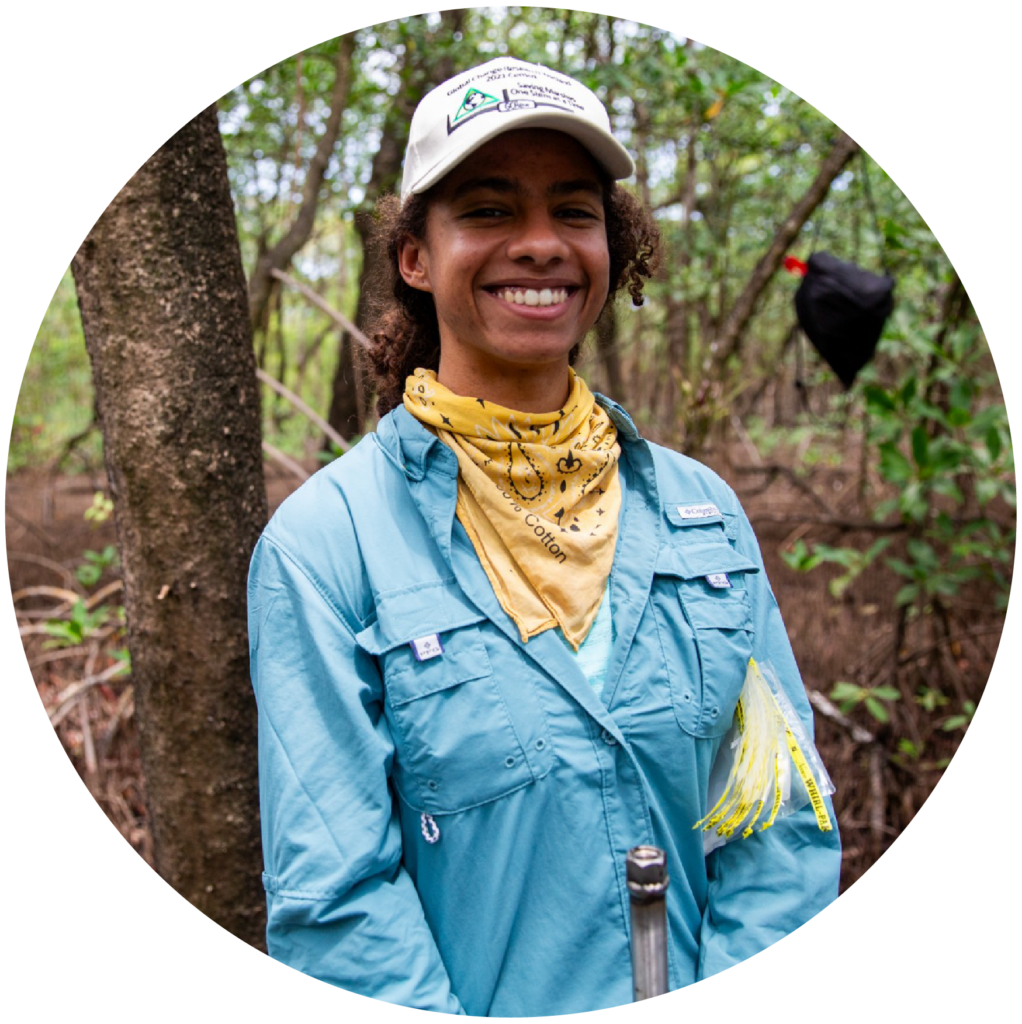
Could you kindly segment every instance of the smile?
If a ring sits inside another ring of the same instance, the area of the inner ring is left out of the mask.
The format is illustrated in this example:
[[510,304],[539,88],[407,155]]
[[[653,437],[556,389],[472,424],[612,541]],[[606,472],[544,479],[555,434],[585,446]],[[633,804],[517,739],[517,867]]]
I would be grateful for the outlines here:
[[491,293],[511,304],[535,307],[542,307],[560,304],[566,302],[570,294],[577,289],[573,287],[542,288],[542,289],[508,287],[492,289]]

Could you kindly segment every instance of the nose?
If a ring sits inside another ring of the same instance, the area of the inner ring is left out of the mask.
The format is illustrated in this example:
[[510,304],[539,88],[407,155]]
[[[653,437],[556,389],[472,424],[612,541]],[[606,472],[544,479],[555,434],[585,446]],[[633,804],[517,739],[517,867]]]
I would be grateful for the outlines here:
[[517,261],[529,261],[541,266],[567,258],[569,251],[562,233],[563,227],[546,208],[528,211],[520,217],[508,241],[507,254],[510,259]]

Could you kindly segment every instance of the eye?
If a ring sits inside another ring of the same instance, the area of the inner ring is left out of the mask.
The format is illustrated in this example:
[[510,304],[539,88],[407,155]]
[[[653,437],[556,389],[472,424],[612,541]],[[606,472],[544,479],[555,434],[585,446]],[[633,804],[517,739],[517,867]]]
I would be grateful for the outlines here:
[[563,219],[569,220],[592,221],[598,221],[603,218],[591,209],[582,207],[570,206],[561,209],[557,211],[557,216]]
[[468,210],[461,215],[464,219],[478,219],[482,220],[499,218],[507,215],[507,211],[501,208],[493,206],[478,206]]

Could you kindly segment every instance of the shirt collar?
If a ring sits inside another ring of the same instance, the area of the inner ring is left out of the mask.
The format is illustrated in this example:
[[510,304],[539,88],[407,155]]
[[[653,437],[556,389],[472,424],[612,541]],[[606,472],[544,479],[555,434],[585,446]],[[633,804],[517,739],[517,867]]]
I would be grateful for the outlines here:
[[[432,462],[440,472],[456,477],[458,469],[456,455],[403,407],[399,405],[379,421],[375,436],[376,440],[389,459],[409,477],[417,481],[423,479]],[[630,443],[642,440],[630,415],[619,404],[599,393],[594,393],[595,399],[608,413],[617,430],[621,442]]]

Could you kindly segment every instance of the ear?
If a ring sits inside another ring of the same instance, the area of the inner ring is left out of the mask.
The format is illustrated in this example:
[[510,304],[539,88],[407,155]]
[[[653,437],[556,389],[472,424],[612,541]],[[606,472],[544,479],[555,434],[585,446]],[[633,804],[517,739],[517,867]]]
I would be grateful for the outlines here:
[[408,235],[400,244],[398,251],[398,268],[402,278],[410,287],[428,292],[432,292],[429,270],[429,254],[425,243]]

